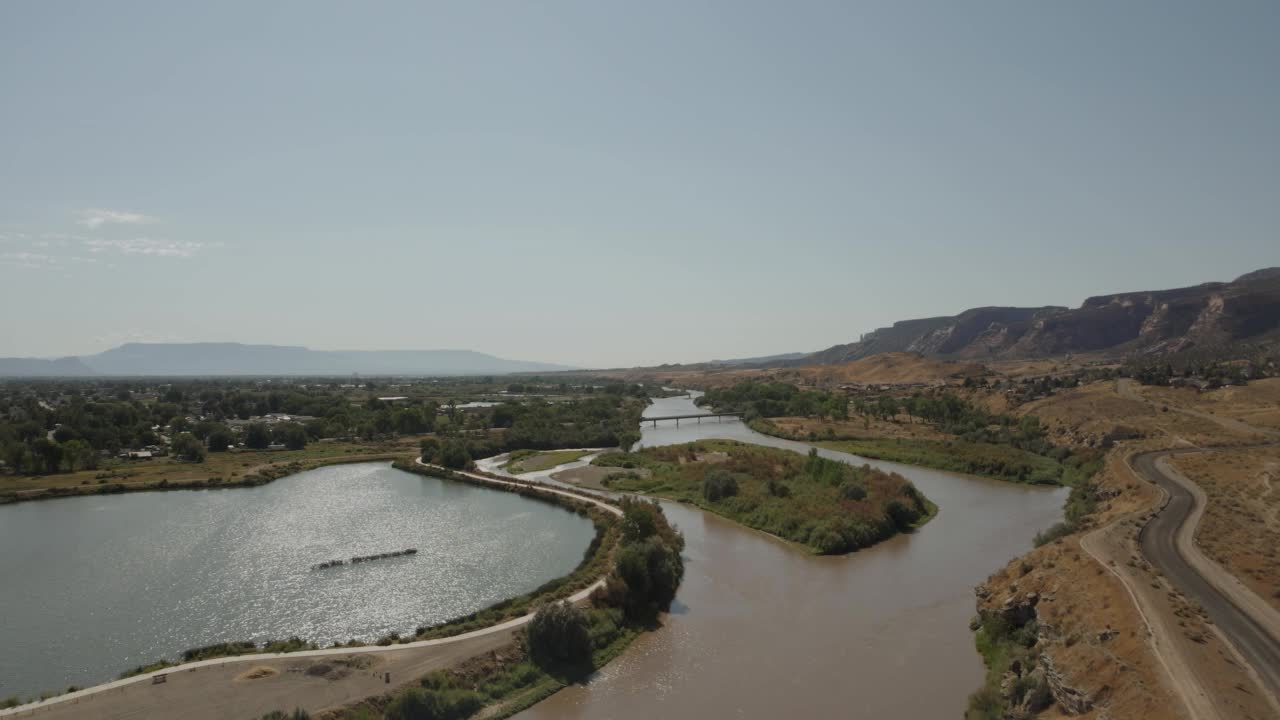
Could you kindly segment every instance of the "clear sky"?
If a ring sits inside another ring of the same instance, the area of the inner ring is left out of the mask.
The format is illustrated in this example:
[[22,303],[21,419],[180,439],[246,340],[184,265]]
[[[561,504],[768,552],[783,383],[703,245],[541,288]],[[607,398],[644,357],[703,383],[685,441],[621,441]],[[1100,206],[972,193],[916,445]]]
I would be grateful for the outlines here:
[[821,349],[900,319],[952,313],[977,305],[1078,305],[1087,295],[1225,280],[1280,261],[1280,3],[1275,2],[589,2],[328,3],[314,2],[5,2],[0,12],[0,357],[94,353],[124,341],[232,341],[306,345],[318,349],[475,349],[506,357],[595,366],[691,361]]

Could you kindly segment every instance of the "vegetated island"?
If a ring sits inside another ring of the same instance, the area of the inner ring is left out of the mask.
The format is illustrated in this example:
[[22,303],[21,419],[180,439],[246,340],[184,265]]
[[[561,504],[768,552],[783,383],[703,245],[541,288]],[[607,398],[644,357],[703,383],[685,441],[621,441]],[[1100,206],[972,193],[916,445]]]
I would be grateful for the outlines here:
[[820,554],[840,554],[855,551],[922,525],[934,516],[938,508],[903,476],[820,457],[814,449],[807,457],[790,451],[725,440],[713,440],[624,452],[608,452],[594,459],[593,464],[623,469],[603,482],[612,490],[650,494],[695,505],[755,529],[804,545]]

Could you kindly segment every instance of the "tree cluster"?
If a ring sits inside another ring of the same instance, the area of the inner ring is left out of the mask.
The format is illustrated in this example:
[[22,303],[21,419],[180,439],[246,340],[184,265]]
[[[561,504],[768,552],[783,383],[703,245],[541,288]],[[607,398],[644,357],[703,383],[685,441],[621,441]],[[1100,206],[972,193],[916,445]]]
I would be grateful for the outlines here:
[[710,389],[698,400],[702,404],[708,404],[717,410],[742,413],[745,420],[785,416],[820,417],[842,420],[848,417],[848,400],[843,394],[817,390],[802,390],[788,383],[747,381],[730,386]]
[[633,620],[646,621],[669,608],[685,572],[681,553],[684,547],[684,538],[667,520],[657,502],[623,497],[622,535],[613,570],[607,579],[606,586],[592,595],[595,604],[620,608]]

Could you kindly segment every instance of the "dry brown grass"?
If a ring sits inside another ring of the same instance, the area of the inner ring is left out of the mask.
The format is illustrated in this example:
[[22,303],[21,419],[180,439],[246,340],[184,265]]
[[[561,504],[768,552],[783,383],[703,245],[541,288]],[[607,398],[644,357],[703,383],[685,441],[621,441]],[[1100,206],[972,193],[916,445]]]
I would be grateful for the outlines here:
[[1262,428],[1280,430],[1280,378],[1269,378],[1252,382],[1245,386],[1227,387],[1209,391],[1199,392],[1191,388],[1142,387],[1143,395],[1155,401],[1174,404],[1236,420]]
[[1208,556],[1220,564],[1275,607],[1280,609],[1280,472],[1280,448],[1269,448],[1201,453],[1173,457],[1173,462],[1182,473],[1204,490],[1209,500],[1196,535],[1197,542]]
[[272,667],[264,666],[257,666],[247,671],[235,678],[236,681],[244,681],[260,679],[274,676],[279,674],[278,670]]
[[[1101,499],[1089,527],[1110,527],[1101,540],[1118,563],[1108,569],[1080,549],[1078,534],[1044,546],[1010,563],[987,582],[996,603],[1015,593],[1036,592],[1047,597],[1037,608],[1041,623],[1050,625],[1046,649],[1069,682],[1087,691],[1098,691],[1105,701],[1088,716],[1131,717],[1179,717],[1183,714],[1128,591],[1110,569],[1125,575],[1161,624],[1173,628],[1172,642],[1218,705],[1234,717],[1266,717],[1272,710],[1244,677],[1230,650],[1221,642],[1195,606],[1173,590],[1142,559],[1135,540],[1143,519],[1161,499],[1158,489],[1134,475],[1123,460],[1129,453],[1195,443],[1199,445],[1240,444],[1257,440],[1256,435],[1203,418],[1161,409],[1161,404],[1175,402],[1162,388],[1138,388],[1141,398],[1154,389],[1155,405],[1123,395],[1114,382],[1102,382],[1061,392],[1018,409],[1020,413],[1034,413],[1046,423],[1058,442],[1095,444],[1118,428],[1132,428],[1142,435],[1113,450],[1103,471],[1095,478]],[[1257,475],[1270,462],[1280,461],[1280,451],[1241,450],[1183,456],[1176,460],[1212,497],[1200,532],[1211,533],[1230,568],[1256,589],[1276,580],[1276,538],[1239,526],[1241,518],[1264,519],[1268,507],[1274,520],[1278,499],[1265,494]],[[1239,392],[1233,407],[1243,409],[1255,402]],[[1103,640],[1106,629],[1119,630],[1119,634]],[[1061,717],[1053,708],[1042,717]],[[1230,500],[1215,503],[1214,493]]]
[[1117,392],[1115,383],[1111,381],[1100,381],[1080,387],[1061,390],[1050,397],[1020,406],[1016,411],[1019,415],[1035,414],[1049,430],[1051,438],[1059,444],[1099,446],[1107,436],[1124,427],[1147,431],[1153,430],[1158,411],[1146,403],[1121,397]]
[[977,377],[988,373],[987,368],[979,363],[936,360],[911,353],[885,353],[843,364],[772,368],[667,368],[640,368],[586,373],[594,376],[631,381],[661,382],[699,389],[732,385],[746,380],[787,382],[804,387],[831,387],[843,384],[890,384],[944,382],[957,385],[966,377]]
[[[995,610],[1008,597],[1034,592],[1042,598],[1036,607],[1042,640],[1038,650],[1049,655],[1069,686],[1098,697],[1100,703],[1090,712],[1078,717],[1095,718],[1105,715],[1114,718],[1180,718],[1181,708],[1165,685],[1159,659],[1151,652],[1143,622],[1122,584],[1081,549],[1075,537],[1040,548],[1010,563],[986,583],[993,595],[982,605]],[[1055,705],[1041,717],[1063,717]]]
[[604,481],[611,477],[625,475],[630,475],[642,478],[649,478],[652,472],[645,468],[633,468],[627,469],[616,467],[608,467],[592,465],[585,466],[557,472],[551,475],[551,479],[582,487],[599,490],[607,490]]

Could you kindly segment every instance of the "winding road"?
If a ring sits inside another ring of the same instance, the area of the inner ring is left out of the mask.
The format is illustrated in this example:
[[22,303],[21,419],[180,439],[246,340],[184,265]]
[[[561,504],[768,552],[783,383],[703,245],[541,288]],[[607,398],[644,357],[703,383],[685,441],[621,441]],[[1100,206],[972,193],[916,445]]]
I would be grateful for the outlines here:
[[[1142,555],[1181,593],[1201,606],[1221,634],[1249,666],[1255,678],[1270,695],[1274,706],[1280,698],[1280,613],[1221,566],[1203,554],[1195,542],[1195,533],[1207,503],[1207,497],[1201,488],[1173,468],[1168,459],[1173,456],[1191,453],[1262,447],[1276,443],[1230,448],[1188,447],[1137,454],[1130,459],[1130,465],[1137,474],[1164,490],[1165,501],[1152,519],[1143,526],[1138,538]],[[1167,409],[1207,420],[1230,430],[1250,432],[1280,440],[1280,432],[1252,426],[1241,421],[1187,408],[1164,404]],[[1117,386],[1119,396],[1156,405],[1135,389],[1132,381],[1120,380]]]
[[1280,696],[1280,626],[1276,616],[1280,614],[1201,553],[1194,543],[1194,533],[1204,509],[1205,499],[1202,491],[1170,468],[1166,460],[1169,456],[1205,451],[1200,448],[1186,448],[1139,454],[1131,460],[1136,472],[1165,491],[1167,500],[1155,516],[1140,532],[1139,541],[1143,555],[1182,593],[1202,606],[1219,630],[1252,667],[1260,681],[1273,696]]

